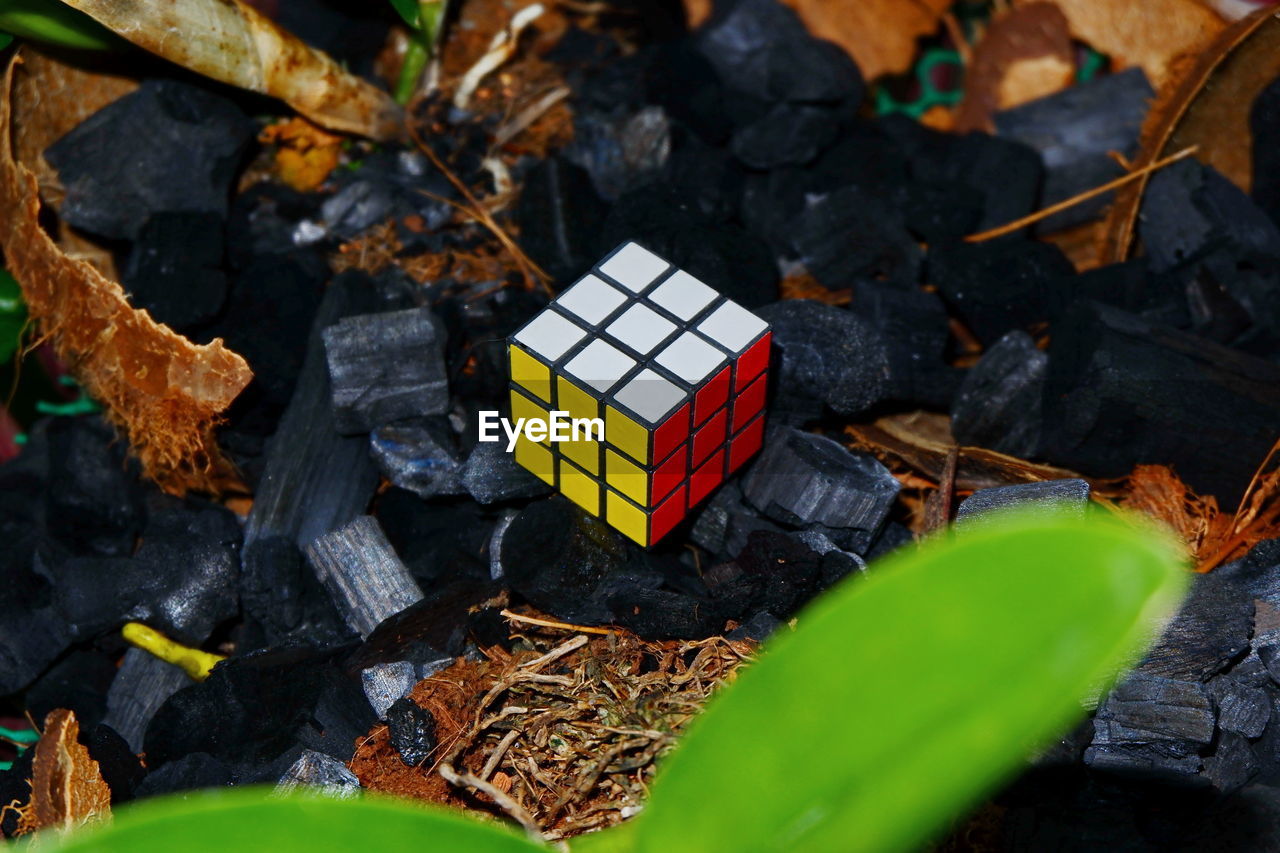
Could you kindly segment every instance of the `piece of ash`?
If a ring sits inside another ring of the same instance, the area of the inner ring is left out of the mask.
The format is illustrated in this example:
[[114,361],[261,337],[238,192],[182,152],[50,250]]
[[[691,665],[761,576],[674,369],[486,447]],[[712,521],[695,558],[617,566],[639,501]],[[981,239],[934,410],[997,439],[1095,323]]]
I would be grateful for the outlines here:
[[[591,634],[517,624],[512,652],[497,646],[485,649],[480,659],[465,658],[417,684],[405,700],[416,705],[405,713],[392,706],[387,722],[377,725],[358,745],[350,766],[365,789],[492,813],[514,819],[554,840],[622,822],[641,808],[657,764],[719,686],[732,678],[755,652],[755,642],[714,637],[698,641],[645,641],[623,629]],[[422,758],[405,730],[418,708],[434,721],[434,747]]]

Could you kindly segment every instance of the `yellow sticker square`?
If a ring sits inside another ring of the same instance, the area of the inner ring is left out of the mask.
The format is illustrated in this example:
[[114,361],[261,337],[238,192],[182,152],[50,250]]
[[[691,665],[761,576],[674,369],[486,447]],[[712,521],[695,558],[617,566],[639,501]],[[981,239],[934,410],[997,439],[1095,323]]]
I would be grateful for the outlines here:
[[605,480],[609,486],[644,507],[649,506],[650,483],[650,474],[642,468],[610,449],[605,450]]
[[648,516],[644,511],[610,489],[606,489],[606,522],[642,546],[648,546]]
[[517,463],[550,485],[555,486],[555,463],[551,451],[542,445],[532,442],[522,435],[517,440],[513,453]]
[[557,442],[557,448],[561,454],[575,463],[589,473],[599,475],[601,464],[599,443],[593,440],[585,439]]
[[559,459],[560,491],[566,497],[585,510],[593,515],[599,516],[601,512],[601,485],[596,479],[564,459]]
[[605,436],[607,442],[642,464],[649,464],[651,432],[634,420],[612,406],[606,406],[605,423]]
[[540,399],[550,404],[552,400],[551,373],[550,368],[518,346],[513,344],[509,346],[510,372],[512,381]]
[[557,410],[568,412],[571,418],[600,418],[599,410],[600,405],[597,399],[568,379],[560,374],[557,378],[557,395],[556,406]]
[[[520,419],[538,419],[544,421],[549,420],[549,411],[536,403],[528,397],[516,390],[511,389],[511,418],[513,426],[519,423]],[[541,443],[545,445],[549,443],[548,439],[544,438]],[[521,430],[521,438],[525,435]],[[506,440],[504,435],[502,440]]]

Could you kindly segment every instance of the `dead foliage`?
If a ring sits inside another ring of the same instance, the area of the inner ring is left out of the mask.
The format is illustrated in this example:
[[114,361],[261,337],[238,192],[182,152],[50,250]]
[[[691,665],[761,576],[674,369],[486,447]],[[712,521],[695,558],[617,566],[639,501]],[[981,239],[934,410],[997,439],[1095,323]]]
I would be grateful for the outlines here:
[[1065,16],[1054,3],[1036,2],[994,16],[972,52],[972,59],[966,68],[964,98],[956,114],[954,129],[959,132],[978,130],[994,133],[993,113],[1057,92],[1073,84],[1075,69],[1074,53]]
[[563,838],[620,822],[644,802],[656,764],[720,684],[727,682],[753,653],[755,644],[717,637],[695,642],[649,642],[621,630],[592,635],[527,623],[515,616],[515,651],[491,648],[480,661],[464,660],[419,684],[410,696],[435,716],[440,747],[422,767],[406,767],[390,743],[386,726],[376,727],[357,749],[351,768],[367,789],[484,810],[510,817],[547,839]]
[[30,797],[26,803],[11,803],[4,806],[2,811],[14,810],[18,818],[14,836],[51,828],[66,831],[91,823],[111,820],[110,790],[102,777],[98,763],[90,758],[88,750],[78,742],[79,726],[73,711],[58,708],[48,713],[41,738],[34,747],[33,772]]
[[13,156],[10,97],[17,58],[8,66],[0,96],[0,206],[9,218],[0,240],[9,270],[21,284],[30,315],[89,394],[103,404],[110,419],[126,433],[145,470],[165,490],[180,494],[190,489],[217,492],[237,481],[214,439],[213,428],[220,415],[253,377],[246,362],[217,340],[199,347],[130,305],[121,287],[89,264],[66,255],[41,227],[37,177]]
[[911,68],[917,53],[917,39],[936,31],[943,16],[952,4],[952,0],[782,0],[792,7],[812,34],[838,44],[854,59],[868,80],[887,74],[901,73]]
[[[1180,56],[1201,49],[1225,27],[1225,21],[1218,13],[1196,0],[1053,0],[1066,16],[1073,36],[1112,58],[1113,65],[1118,68],[1141,66],[1154,86],[1159,87],[1168,77],[1175,60]],[[1025,6],[1038,0],[1017,0],[1014,6]]]
[[[1132,162],[1135,169],[1154,163],[1173,152],[1196,145],[1198,158],[1214,167],[1243,189],[1249,190],[1252,171],[1252,151],[1249,112],[1256,97],[1264,87],[1280,74],[1280,21],[1269,7],[1229,27],[1194,59],[1180,64],[1176,76],[1161,88],[1144,124],[1139,153]],[[1106,221],[1100,253],[1103,264],[1127,260],[1134,249],[1138,215],[1147,182],[1146,177],[1119,191]]]
[[305,119],[297,117],[268,125],[259,135],[259,142],[275,146],[273,163],[275,176],[291,188],[304,192],[309,192],[319,187],[338,164],[341,158],[343,137],[325,131]]
[[852,290],[848,288],[832,290],[822,285],[807,271],[800,270],[789,274],[780,282],[780,298],[785,299],[806,299],[833,305],[848,305],[852,300]]
[[1140,512],[1169,528],[1184,545],[1188,556],[1195,560],[1197,571],[1204,572],[1243,556],[1259,542],[1280,536],[1280,467],[1272,467],[1280,452],[1278,440],[1260,466],[1235,513],[1223,513],[1214,497],[1196,495],[1170,468],[1160,465],[1139,465],[1125,482],[1125,493],[1119,502],[1120,506]]

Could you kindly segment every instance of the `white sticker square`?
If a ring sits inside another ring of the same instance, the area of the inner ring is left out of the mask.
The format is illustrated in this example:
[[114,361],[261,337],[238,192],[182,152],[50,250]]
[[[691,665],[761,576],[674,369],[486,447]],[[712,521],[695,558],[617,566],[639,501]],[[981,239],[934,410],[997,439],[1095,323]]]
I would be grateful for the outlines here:
[[575,345],[587,334],[586,330],[552,310],[545,310],[514,335],[514,340],[536,354],[553,362]]
[[580,353],[568,361],[564,367],[566,373],[591,386],[599,392],[604,393],[613,387],[625,375],[637,365],[636,361],[605,341],[597,339],[588,344]]
[[666,261],[631,241],[606,261],[598,269],[607,276],[633,292],[638,293],[652,283],[670,267]]
[[559,307],[593,325],[597,325],[624,303],[628,297],[625,293],[593,275],[589,274],[557,297],[556,303]]
[[634,412],[650,424],[656,424],[678,406],[686,397],[685,392],[672,382],[651,370],[644,369],[615,394],[614,399]]
[[677,328],[674,324],[643,304],[634,304],[605,328],[606,332],[642,355],[647,355],[659,344],[670,336]]
[[723,353],[705,340],[690,332],[685,332],[660,352],[654,361],[691,385],[697,385],[709,378],[714,371],[725,363],[726,359]]
[[716,291],[687,272],[681,270],[674,273],[647,296],[650,300],[683,321],[688,321],[713,302],[718,295]]
[[731,301],[727,301],[696,326],[699,332],[733,352],[739,352],[768,328],[767,323],[743,307]]

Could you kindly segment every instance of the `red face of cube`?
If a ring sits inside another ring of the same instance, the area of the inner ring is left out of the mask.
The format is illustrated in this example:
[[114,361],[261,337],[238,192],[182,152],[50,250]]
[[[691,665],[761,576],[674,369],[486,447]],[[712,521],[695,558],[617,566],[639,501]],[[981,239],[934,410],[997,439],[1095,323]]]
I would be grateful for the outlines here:
[[512,386],[522,414],[559,410],[578,418],[600,417],[604,424],[604,442],[564,446],[553,443],[518,451],[515,458],[589,512],[597,514],[641,545],[654,545],[761,447],[771,335],[766,323],[700,281],[632,242],[617,249],[511,338]]

